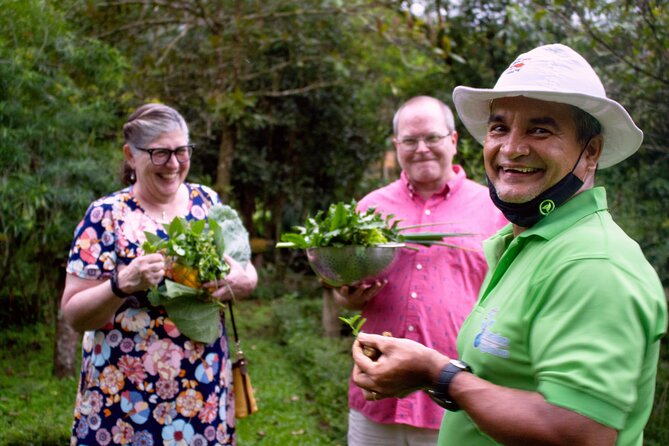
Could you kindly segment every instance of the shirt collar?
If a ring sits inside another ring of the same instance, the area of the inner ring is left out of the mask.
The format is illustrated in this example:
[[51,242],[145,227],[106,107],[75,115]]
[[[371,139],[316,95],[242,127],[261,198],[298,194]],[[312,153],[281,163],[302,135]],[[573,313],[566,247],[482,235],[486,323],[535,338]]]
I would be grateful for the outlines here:
[[594,187],[578,194],[569,200],[545,217],[532,227],[521,233],[518,237],[538,236],[548,240],[556,236],[581,219],[596,212],[603,211],[608,209],[606,191],[603,187]]
[[[443,187],[441,190],[432,196],[445,197],[450,193],[455,193],[462,185],[467,177],[463,168],[459,165],[453,165],[453,170],[455,174]],[[414,187],[411,183],[406,173],[403,169],[400,177],[405,186],[410,197],[419,196]]]
[[[557,236],[583,218],[598,212],[607,210],[606,190],[602,187],[596,187],[582,192],[578,194],[538,222],[532,227],[524,231],[516,237],[513,236],[513,224],[508,224],[491,237],[483,242],[483,246],[489,269],[494,272],[502,256],[509,255],[512,260],[521,248],[529,241],[529,237],[540,237],[548,241]],[[484,284],[485,289],[489,289],[489,284]]]

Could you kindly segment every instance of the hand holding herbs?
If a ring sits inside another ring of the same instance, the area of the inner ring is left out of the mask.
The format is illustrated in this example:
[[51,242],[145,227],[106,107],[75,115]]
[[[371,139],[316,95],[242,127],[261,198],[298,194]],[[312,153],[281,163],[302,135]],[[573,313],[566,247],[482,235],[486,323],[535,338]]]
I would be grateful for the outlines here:
[[[359,315],[355,315],[350,318],[343,317],[339,317],[339,319],[350,327],[352,331],[353,336],[357,337],[360,332],[362,327],[367,319]],[[381,352],[377,349],[373,347],[361,344],[362,352],[373,361],[376,361],[381,356]],[[384,336],[392,337],[392,333],[385,331],[381,334]]]
[[165,256],[166,270],[164,283],[151,289],[147,297],[152,305],[165,307],[168,316],[175,324],[181,333],[196,341],[208,343],[215,341],[219,333],[220,310],[224,303],[212,298],[210,290],[203,287],[205,283],[224,279],[230,270],[230,265],[224,260],[224,254],[230,254],[233,259],[242,263],[247,262],[250,257],[248,246],[248,235],[235,211],[225,205],[216,205],[210,209],[208,219],[190,222],[177,216],[170,224],[164,226],[168,238],[164,239],[155,234],[146,232],[147,241],[142,245],[145,253],[161,253]]
[[224,244],[219,227],[215,220],[210,221],[201,220],[190,223],[183,218],[177,217],[165,228],[169,238],[164,239],[152,233],[146,232],[147,241],[142,245],[145,253],[161,252],[166,258],[167,267],[166,276],[172,279],[176,282],[192,288],[200,288],[202,284],[222,278],[226,275],[230,268],[223,258]]

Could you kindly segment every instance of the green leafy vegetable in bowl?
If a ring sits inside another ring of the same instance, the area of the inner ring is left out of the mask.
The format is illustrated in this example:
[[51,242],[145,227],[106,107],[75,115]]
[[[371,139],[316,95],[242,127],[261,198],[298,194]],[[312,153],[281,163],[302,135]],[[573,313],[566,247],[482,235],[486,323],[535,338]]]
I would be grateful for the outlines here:
[[179,216],[163,227],[169,238],[164,239],[153,233],[145,232],[146,240],[142,246],[145,253],[161,252],[166,257],[166,277],[163,283],[152,288],[148,295],[150,303],[155,306],[164,306],[169,318],[173,321],[181,333],[198,342],[210,343],[217,339],[219,331],[220,311],[224,304],[211,297],[211,292],[201,285],[211,281],[223,279],[231,269],[222,255],[227,254],[244,265],[250,259],[250,250],[248,246],[248,233],[242,224],[236,212],[228,206],[216,205],[211,208],[207,219],[189,222]]
[[329,206],[328,212],[318,211],[313,217],[309,216],[306,220],[304,226],[295,226],[295,232],[282,234],[280,242],[276,244],[276,248],[294,248],[303,249],[323,247],[338,247],[354,245],[359,246],[377,246],[387,244],[412,244],[428,246],[436,244],[444,246],[457,247],[443,242],[444,238],[449,237],[470,235],[461,233],[423,232],[414,232],[404,233],[405,230],[428,226],[435,226],[439,224],[418,225],[399,227],[400,220],[395,220],[392,214],[384,216],[376,212],[374,208],[370,208],[363,212],[356,210],[356,201],[352,199],[351,203],[340,202]]
[[401,248],[419,249],[410,245],[421,245],[425,246],[438,245],[456,248],[461,247],[443,242],[446,237],[471,235],[460,233],[426,232],[402,232],[406,230],[439,224],[432,224],[401,227],[392,214],[385,216],[375,212],[374,207],[361,212],[356,209],[356,203],[354,199],[351,203],[333,203],[326,212],[320,211],[313,217],[308,217],[304,225],[295,227],[295,232],[283,234],[275,247],[305,249],[309,263],[314,272],[327,284],[334,287],[345,285],[356,285],[362,282],[375,280],[389,271]]

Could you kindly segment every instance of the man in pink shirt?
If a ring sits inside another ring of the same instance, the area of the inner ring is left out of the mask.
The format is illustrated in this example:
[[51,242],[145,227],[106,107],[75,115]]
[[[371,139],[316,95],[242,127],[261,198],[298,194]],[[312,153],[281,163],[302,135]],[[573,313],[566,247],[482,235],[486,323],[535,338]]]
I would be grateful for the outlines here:
[[[399,108],[393,119],[394,143],[402,170],[400,179],[365,196],[358,204],[360,211],[372,207],[384,215],[393,214],[403,226],[419,224],[435,224],[415,231],[461,232],[475,235],[447,239],[447,242],[468,249],[457,249],[439,246],[421,247],[418,251],[403,249],[399,259],[385,279],[355,288],[344,286],[333,292],[337,304],[349,309],[361,310],[367,321],[363,328],[365,332],[379,334],[387,330],[395,337],[411,339],[452,357],[457,357],[455,342],[458,330],[473,306],[487,269],[481,245],[483,240],[508,223],[492,202],[487,188],[467,178],[462,166],[452,164],[458,139],[452,112],[443,102],[429,96],[419,96],[411,99]],[[423,392],[416,392],[402,399],[390,398],[379,401],[367,401],[358,386],[350,385],[348,446],[407,445],[414,446],[435,445],[444,410],[436,404]]]

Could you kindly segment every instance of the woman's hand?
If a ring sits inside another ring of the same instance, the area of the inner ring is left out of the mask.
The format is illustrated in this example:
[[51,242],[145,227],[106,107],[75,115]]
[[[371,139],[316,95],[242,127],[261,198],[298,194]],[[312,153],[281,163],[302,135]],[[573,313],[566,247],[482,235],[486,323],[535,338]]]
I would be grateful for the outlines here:
[[225,301],[244,298],[251,294],[257,285],[257,273],[250,261],[245,268],[238,262],[228,255],[223,255],[230,268],[230,270],[225,278],[203,284],[203,286],[211,291],[213,297],[221,301]]
[[[108,279],[92,280],[80,278],[72,274],[67,274],[61,304],[62,311],[66,319],[77,331],[96,330],[113,321],[114,314],[125,301],[112,293]],[[145,290],[160,282],[164,275],[164,260],[162,254],[149,254],[132,260],[130,265],[117,265],[117,276],[119,288],[129,294]]]
[[165,274],[165,260],[162,254],[158,253],[154,253],[138,257],[132,261],[127,266],[121,265],[117,267],[118,271],[118,284],[120,289],[125,292],[131,294],[140,291],[144,291],[161,282]]

